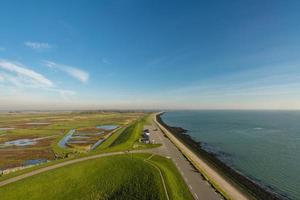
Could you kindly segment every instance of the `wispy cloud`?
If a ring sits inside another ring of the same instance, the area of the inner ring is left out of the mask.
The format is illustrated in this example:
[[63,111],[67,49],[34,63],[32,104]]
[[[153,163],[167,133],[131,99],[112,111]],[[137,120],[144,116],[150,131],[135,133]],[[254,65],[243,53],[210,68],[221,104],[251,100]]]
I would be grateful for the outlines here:
[[106,64],[110,64],[108,65],[112,64],[108,59],[104,58],[102,58],[101,62],[102,60],[102,63]]
[[[199,81],[167,90],[163,90],[154,96],[163,96],[171,102],[178,104],[182,103],[182,108],[241,108],[239,109],[266,108],[285,108],[289,109],[294,107],[300,108],[300,103],[295,104],[292,102],[299,101],[300,95],[298,91],[300,87],[300,76],[299,65],[295,64],[283,64],[276,66],[268,66],[252,69],[242,71],[220,76],[216,76],[209,79]],[[264,102],[270,102],[267,104]]]
[[88,81],[89,77],[89,73],[85,71],[75,67],[61,64],[56,63],[52,61],[44,61],[44,64],[48,67],[53,69],[57,69],[66,73],[76,79],[84,83]]
[[50,44],[42,42],[37,42],[28,41],[24,42],[24,45],[35,50],[37,50],[50,49],[52,46]]
[[[16,100],[16,96],[22,94],[26,96],[39,97],[43,96],[43,98],[48,98],[48,96],[55,97],[55,99],[60,99],[56,97],[58,93],[61,97],[63,100],[68,100],[77,93],[75,91],[69,90],[64,89],[59,87],[50,80],[43,75],[27,67],[20,63],[6,60],[0,59],[0,89],[1,93],[0,97],[4,97],[11,98],[11,100]],[[24,99],[18,99],[19,101]]]
[[20,63],[16,63],[4,60],[0,60],[0,68],[1,68],[9,72],[17,74],[19,77],[19,79],[25,80],[29,80],[32,82],[38,83],[39,84],[43,86],[47,86],[49,87],[53,86],[53,82],[48,79],[41,74],[32,70],[27,68],[21,64]]

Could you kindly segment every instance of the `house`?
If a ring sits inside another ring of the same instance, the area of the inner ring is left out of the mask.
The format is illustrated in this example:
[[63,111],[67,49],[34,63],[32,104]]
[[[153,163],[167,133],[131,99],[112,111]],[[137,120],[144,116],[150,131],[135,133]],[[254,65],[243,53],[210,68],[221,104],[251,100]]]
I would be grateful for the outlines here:
[[145,129],[143,132],[141,141],[147,144],[151,143],[150,142],[150,133],[148,129]]

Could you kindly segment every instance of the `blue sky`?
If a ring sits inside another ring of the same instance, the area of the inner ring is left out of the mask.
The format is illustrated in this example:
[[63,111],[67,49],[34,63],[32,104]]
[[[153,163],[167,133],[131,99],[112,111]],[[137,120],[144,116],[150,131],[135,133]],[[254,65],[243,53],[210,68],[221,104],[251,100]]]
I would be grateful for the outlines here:
[[247,1],[225,0],[216,1],[108,0],[97,1],[1,1],[0,16],[0,109],[48,109],[101,108],[194,109],[300,109],[300,1],[252,0]]

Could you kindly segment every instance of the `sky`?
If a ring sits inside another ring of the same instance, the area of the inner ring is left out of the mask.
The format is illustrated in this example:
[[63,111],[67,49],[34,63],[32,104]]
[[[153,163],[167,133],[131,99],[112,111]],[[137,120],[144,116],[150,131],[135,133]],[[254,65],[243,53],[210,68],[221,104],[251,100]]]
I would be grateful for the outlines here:
[[104,0],[92,1],[88,0],[66,1],[7,1],[1,0],[0,5],[0,110],[55,109],[300,109],[300,1],[264,0],[220,0],[216,1],[148,0]]

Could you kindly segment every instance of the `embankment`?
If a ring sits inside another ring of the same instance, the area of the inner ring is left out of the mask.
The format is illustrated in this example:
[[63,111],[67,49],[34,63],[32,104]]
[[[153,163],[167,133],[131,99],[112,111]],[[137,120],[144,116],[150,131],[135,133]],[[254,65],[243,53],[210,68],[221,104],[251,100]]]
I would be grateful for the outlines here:
[[[208,152],[202,148],[201,143],[194,140],[186,133],[188,131],[180,127],[172,127],[163,122],[164,121],[160,118],[163,113],[159,113],[161,114],[156,115],[156,121],[162,125],[166,129],[189,149],[197,155],[200,159],[204,161],[212,168],[231,183],[235,187],[243,193],[250,199],[274,200],[284,199],[288,199],[287,197],[277,194],[253,181],[247,177],[230,167],[218,159],[215,154]],[[219,186],[222,187],[222,185]]]

